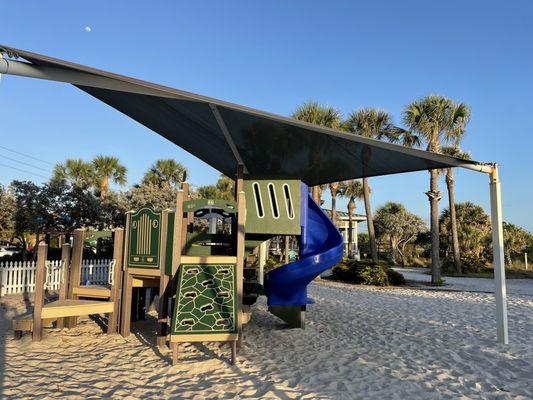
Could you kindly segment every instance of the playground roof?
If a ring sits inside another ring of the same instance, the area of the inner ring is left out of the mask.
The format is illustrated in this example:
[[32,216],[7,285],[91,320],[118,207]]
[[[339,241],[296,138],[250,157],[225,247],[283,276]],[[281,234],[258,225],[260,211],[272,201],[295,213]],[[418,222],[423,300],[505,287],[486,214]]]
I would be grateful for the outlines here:
[[22,58],[38,69],[37,78],[68,82],[134,119],[187,151],[228,176],[234,176],[239,164],[243,164],[248,177],[261,178],[300,179],[309,185],[313,185],[350,179],[430,169],[453,167],[477,163],[417,149],[412,149],[327,128],[215,99],[84,66],[37,54],[0,45],[0,52],[11,58]]

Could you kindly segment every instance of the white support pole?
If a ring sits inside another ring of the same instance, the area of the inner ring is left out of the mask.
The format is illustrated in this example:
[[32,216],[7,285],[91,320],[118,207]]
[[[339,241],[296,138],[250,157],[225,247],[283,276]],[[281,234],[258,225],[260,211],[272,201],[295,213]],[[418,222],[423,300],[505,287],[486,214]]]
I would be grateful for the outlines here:
[[506,289],[504,255],[503,232],[501,197],[501,187],[498,174],[498,166],[494,165],[490,174],[490,192],[491,214],[492,230],[493,252],[493,264],[495,280],[495,292],[498,342],[504,344],[508,344],[508,332],[507,309]]

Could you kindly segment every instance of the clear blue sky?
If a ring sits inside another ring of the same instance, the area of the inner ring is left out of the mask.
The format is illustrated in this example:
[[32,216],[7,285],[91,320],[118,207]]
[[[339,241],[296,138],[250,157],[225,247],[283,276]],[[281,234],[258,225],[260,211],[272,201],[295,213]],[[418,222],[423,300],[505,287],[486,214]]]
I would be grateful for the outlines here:
[[[1,43],[289,116],[298,104],[311,99],[338,107],[344,113],[365,106],[385,108],[399,124],[402,109],[408,102],[430,93],[442,94],[471,105],[473,115],[463,146],[476,160],[502,163],[504,219],[533,231],[530,151],[533,146],[531,115],[533,108],[533,3],[526,1],[499,2],[485,1],[344,1],[244,1],[240,2],[144,1],[102,1],[76,2],[63,0],[51,2],[2,2],[0,32]],[[157,158],[174,157],[189,168],[192,183],[199,185],[214,182],[219,173],[134,121],[68,85],[5,75],[0,83],[0,145],[55,163],[69,157],[91,158],[99,153],[117,155],[129,169],[129,184],[137,183],[146,169]],[[424,193],[428,187],[428,173],[423,172],[371,179],[375,208],[388,200],[399,201],[427,220],[428,202]],[[48,176],[52,166],[0,149],[0,183],[7,184],[13,179],[30,179],[41,183],[43,178],[4,167],[8,165]],[[473,172],[457,171],[457,200],[478,202],[488,209],[488,177]]]

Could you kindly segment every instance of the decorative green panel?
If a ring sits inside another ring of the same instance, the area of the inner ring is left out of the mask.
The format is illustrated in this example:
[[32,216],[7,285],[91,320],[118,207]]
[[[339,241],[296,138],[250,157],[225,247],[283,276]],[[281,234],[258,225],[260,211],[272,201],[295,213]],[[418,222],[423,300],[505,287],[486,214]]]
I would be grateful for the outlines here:
[[244,189],[246,196],[246,205],[247,209],[245,230],[247,234],[293,235],[301,235],[300,219],[301,213],[301,184],[299,180],[255,180],[251,179],[244,181]]
[[165,257],[166,257],[165,264],[165,274],[172,277],[172,268],[173,246],[174,230],[175,212],[169,212],[167,222],[167,237]]
[[219,199],[205,199],[196,199],[184,201],[183,206],[185,212],[194,212],[200,209],[218,208],[224,211],[229,214],[233,214],[237,212],[236,205],[234,201],[223,200]]
[[223,265],[201,264],[182,264],[179,269],[176,300],[172,320],[172,335],[232,333],[237,333],[237,310],[236,265],[232,264]]
[[128,250],[128,267],[158,269],[160,266],[160,260],[159,260],[161,241],[161,229],[162,213],[154,211],[150,206],[145,206],[135,213],[131,214]]

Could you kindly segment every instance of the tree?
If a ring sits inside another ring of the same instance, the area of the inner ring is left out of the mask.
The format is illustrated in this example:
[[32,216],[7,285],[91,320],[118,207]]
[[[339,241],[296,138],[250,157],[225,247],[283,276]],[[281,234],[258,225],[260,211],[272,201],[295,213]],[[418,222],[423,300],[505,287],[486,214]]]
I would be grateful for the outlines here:
[[234,192],[235,190],[235,182],[223,174],[221,174],[215,185],[210,185],[202,186],[198,188],[198,195],[200,198],[211,199],[219,199],[231,201],[235,200]]
[[427,230],[426,224],[420,217],[408,212],[402,204],[393,202],[389,202],[377,209],[375,218],[376,232],[379,237],[386,236],[389,240],[391,253],[390,254],[390,259],[393,264],[397,264],[399,255],[401,262],[405,267],[406,261],[406,246],[417,238],[419,234]]
[[339,193],[339,190],[342,186],[343,182],[333,182],[328,185],[329,187],[330,192],[331,196],[331,218],[333,223],[336,225],[337,221],[336,198]]
[[[292,118],[313,124],[333,128],[339,128],[341,125],[341,114],[336,108],[329,106],[322,105],[317,102],[311,101],[303,104],[296,109],[292,116]],[[323,187],[319,186],[312,187],[313,193],[313,199],[321,206],[321,194]]]
[[[470,109],[463,103],[456,103],[445,97],[438,95],[429,95],[410,104],[403,110],[403,120],[408,129],[418,134],[427,144],[427,150],[433,152],[440,152],[441,142],[454,142],[464,134],[464,128],[470,117]],[[441,279],[441,268],[439,254],[439,222],[438,203],[441,197],[441,193],[438,189],[438,169],[430,170],[430,188],[427,194],[430,204],[430,219],[432,267],[432,283],[438,283]]]
[[351,181],[342,182],[339,189],[341,196],[349,199],[347,206],[349,220],[348,233],[348,256],[352,258],[353,226],[353,214],[356,206],[354,200],[363,198],[364,194],[362,184],[360,180],[349,180]]
[[0,239],[11,242],[13,238],[15,225],[15,217],[16,207],[14,195],[10,189],[0,185]]
[[180,163],[172,159],[160,159],[155,162],[145,174],[142,181],[142,184],[148,184],[155,185],[161,188],[165,187],[165,186],[177,189],[180,184],[186,180],[187,174],[187,169]]
[[511,223],[503,222],[504,240],[505,257],[507,265],[510,267],[512,266],[512,257],[517,256],[523,254],[526,250],[528,246],[532,241],[532,235],[525,230]]
[[171,209],[175,207],[177,193],[177,189],[173,186],[167,185],[160,186],[156,184],[146,183],[131,188],[125,195],[125,201],[128,209],[136,210],[148,204],[150,204],[157,209]]
[[[386,111],[372,108],[365,108],[351,113],[344,124],[347,131],[362,136],[377,139],[386,139],[390,141],[397,141],[397,132],[392,124],[392,120],[390,116]],[[365,177],[363,180],[364,202],[367,221],[367,226],[370,240],[371,254],[373,262],[377,262],[378,258],[374,225],[370,200],[370,191],[369,180]],[[371,157],[371,150],[368,146],[363,149],[363,173],[366,173],[367,165]]]
[[[489,217],[485,212],[482,207],[471,202],[464,202],[455,204],[460,252],[462,268],[463,272],[475,272],[480,270],[487,265],[490,260],[491,228],[491,223]],[[453,246],[451,236],[451,228],[452,230],[451,218],[449,209],[444,209],[441,214],[439,224],[441,231],[441,241],[443,253],[445,256],[445,265],[448,266],[449,255],[453,253]]]
[[[446,168],[446,182],[448,194],[449,209],[451,222],[451,234],[452,242],[455,271],[458,275],[462,273],[462,268],[460,254],[460,248],[459,244],[457,222],[455,204],[454,181],[454,175],[453,168]],[[458,158],[466,159],[470,159],[469,153],[462,152],[458,147],[454,146],[442,147],[442,153]]]
[[92,161],[93,173],[96,187],[101,198],[104,197],[108,194],[110,181],[122,186],[126,184],[127,180],[127,171],[126,167],[122,165],[117,157],[113,157],[101,155],[97,155]]
[[63,163],[56,164],[53,174],[52,181],[64,181],[82,189],[88,189],[92,186],[94,179],[93,168],[90,162],[88,163],[81,159],[68,159]]
[[22,249],[22,258],[26,259],[28,247],[28,241],[26,237],[26,233],[39,233],[42,223],[40,215],[39,196],[40,188],[32,182],[26,181],[13,181],[10,186],[15,198],[14,232],[14,237],[21,243]]

